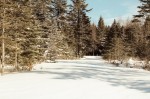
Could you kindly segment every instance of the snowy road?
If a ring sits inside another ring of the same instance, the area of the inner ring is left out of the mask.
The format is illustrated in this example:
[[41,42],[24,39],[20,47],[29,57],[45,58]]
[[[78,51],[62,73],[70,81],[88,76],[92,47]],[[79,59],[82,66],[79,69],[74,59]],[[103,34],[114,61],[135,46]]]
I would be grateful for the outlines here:
[[36,66],[32,72],[22,73],[9,74],[2,76],[0,76],[0,99],[150,99],[150,72],[142,70],[127,68],[115,67],[107,63],[99,57],[87,57],[80,60],[76,60],[72,61],[68,60],[59,60],[58,63],[44,63]]

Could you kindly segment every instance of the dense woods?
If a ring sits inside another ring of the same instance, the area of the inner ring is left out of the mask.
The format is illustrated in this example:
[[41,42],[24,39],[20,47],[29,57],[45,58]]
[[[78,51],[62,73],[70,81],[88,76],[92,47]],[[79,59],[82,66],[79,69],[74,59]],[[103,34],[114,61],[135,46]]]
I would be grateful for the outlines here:
[[3,73],[5,69],[5,66],[11,66],[15,67],[14,71],[31,70],[34,64],[48,60],[54,61],[56,59],[72,59],[79,58],[85,55],[101,55],[107,60],[111,62],[117,60],[121,62],[125,62],[130,58],[136,58],[140,60],[145,61],[145,66],[142,68],[149,69],[150,67],[150,12],[150,0],[140,0],[142,4],[138,6],[139,10],[139,15],[134,15],[133,20],[129,21],[122,25],[122,24],[114,19],[114,21],[111,26],[107,26],[102,16],[101,15],[98,22],[94,24],[90,22],[90,17],[86,14],[93,9],[87,9],[88,5],[85,0],[71,0],[71,4],[67,4],[67,0],[0,0],[0,43],[1,73]]

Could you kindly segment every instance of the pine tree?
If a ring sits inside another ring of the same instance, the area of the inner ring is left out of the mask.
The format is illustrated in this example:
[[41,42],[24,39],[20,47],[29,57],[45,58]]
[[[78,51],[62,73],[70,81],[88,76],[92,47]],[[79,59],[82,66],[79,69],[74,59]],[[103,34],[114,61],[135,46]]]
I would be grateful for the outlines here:
[[[74,43],[72,44],[74,45],[76,50],[75,51],[76,57],[81,57],[83,53],[84,54],[86,53],[85,51],[86,49],[84,48],[87,48],[87,44],[85,45],[86,42],[90,40],[89,39],[91,36],[90,31],[92,31],[88,29],[90,29],[90,22],[88,16],[87,17],[86,12],[90,11],[91,10],[87,10],[88,3],[87,5],[85,2],[85,0],[72,0],[72,4],[73,3],[70,7],[69,17],[69,21],[72,31],[71,29],[71,34],[70,34]],[[82,37],[85,36],[84,38]]]
[[[47,13],[44,13],[37,17],[36,14],[37,9],[35,8],[39,3],[44,4],[44,2],[32,1],[25,0],[23,1],[12,1],[6,0],[6,2],[5,2],[8,8],[6,13],[7,17],[5,17],[5,22],[8,23],[9,23],[9,25],[6,30],[7,34],[5,32],[5,36],[7,36],[6,40],[9,39],[9,42],[5,43],[6,47],[5,49],[7,58],[8,57],[7,61],[4,62],[7,64],[15,65],[16,69],[23,68],[19,66],[29,66],[27,67],[31,70],[32,69],[32,65],[38,61],[43,54],[41,53],[40,52],[39,47],[42,47],[39,45],[41,41],[40,40],[41,37],[43,34],[43,32],[42,33],[42,35],[40,31],[42,31],[46,30],[45,29],[44,25],[40,23],[45,20],[45,18],[47,15]],[[42,6],[45,7],[47,6]],[[46,25],[48,25],[47,23]],[[39,21],[40,19],[40,22]],[[44,30],[41,30],[42,29]]]
[[64,27],[66,18],[67,8],[67,1],[65,0],[51,0],[51,7],[52,13],[52,17],[56,19],[54,20],[57,20],[57,25],[59,29]]
[[[38,53],[38,49],[36,48],[37,44],[36,40],[34,39],[37,38],[38,34],[36,31],[38,25],[35,22],[35,17],[33,13],[34,13],[34,6],[33,2],[27,0],[23,1],[17,1],[20,7],[19,9],[21,9],[20,12],[21,13],[23,14],[15,17],[21,17],[17,19],[22,21],[20,22],[21,28],[21,30],[19,35],[22,37],[19,37],[19,45],[21,46],[17,46],[22,50],[18,53],[18,65],[27,66],[29,70],[31,70],[33,66],[34,63],[36,63],[36,60],[39,54]],[[22,66],[21,68],[23,68]]]
[[80,51],[81,56],[89,54],[87,53],[90,52],[93,50],[92,41],[92,31],[90,27],[91,26],[89,17],[84,13],[82,17],[82,19],[81,23],[82,23],[80,32],[81,34],[80,35],[80,39],[81,53]]
[[119,37],[115,36],[112,40],[113,42],[111,44],[111,49],[108,50],[109,54],[108,52],[108,59],[111,60],[115,60],[123,62],[123,61],[125,58],[125,53],[124,49],[125,49],[123,41],[121,37]]
[[101,55],[104,49],[104,45],[106,37],[106,27],[105,26],[103,17],[100,17],[98,24],[97,35],[97,45],[100,52],[99,51],[99,55],[100,53]]
[[67,13],[68,11],[67,10],[68,4],[67,6],[67,1],[65,0],[52,0],[50,5],[52,12],[51,11],[52,22],[54,22],[53,25],[55,24],[55,28],[53,28],[57,30],[53,30],[57,32],[56,35],[57,33],[57,37],[55,37],[55,41],[54,39],[56,45],[55,45],[56,47],[55,52],[56,50],[57,55],[56,53],[57,58],[68,58],[73,56],[72,49],[70,45],[69,44],[70,41],[69,40],[70,38],[68,36],[70,32],[69,29],[70,31],[69,27],[70,28],[67,17],[68,14]]
[[[144,18],[145,20],[144,26],[143,29],[143,33],[145,34],[141,34],[143,38],[142,39],[141,45],[142,46],[138,47],[138,51],[140,48],[140,52],[143,54],[139,55],[139,57],[141,57],[145,59],[146,60],[146,64],[148,64],[150,60],[149,57],[150,53],[149,52],[149,46],[148,46],[150,42],[150,40],[146,38],[149,38],[150,34],[149,26],[150,24],[150,20],[149,22],[150,18],[150,0],[141,0],[139,1],[143,4],[137,7],[141,10],[137,11],[140,13],[138,15],[134,15],[134,18],[136,18],[132,21],[134,22],[138,22],[134,20],[139,20],[139,19]],[[141,51],[142,49],[143,51],[142,53]],[[144,53],[145,52],[147,53]]]
[[137,7],[141,10],[137,11],[139,12],[139,15],[134,15],[135,18],[139,18],[143,17],[147,18],[150,14],[150,1],[148,0],[141,0],[139,1],[143,4],[142,5]]
[[122,33],[120,24],[118,23],[114,20],[114,23],[113,21],[112,25],[109,30],[106,37],[106,42],[104,48],[105,46],[104,50],[105,48],[104,54],[104,58],[111,60],[120,59],[121,56],[122,58],[122,56],[124,45],[122,42],[123,42],[122,37]]
[[148,66],[149,68],[150,63],[149,65],[150,57],[150,17],[147,17],[143,28],[144,34],[144,38],[145,36],[143,43],[144,43],[143,46],[144,46],[143,49],[144,47],[143,53],[145,57],[144,56],[146,63],[146,68]]
[[[37,42],[38,44],[38,46],[36,47],[39,51],[41,57],[38,57],[45,60],[47,60],[48,59],[47,54],[50,53],[54,53],[49,51],[52,50],[52,45],[50,49],[50,43],[53,44],[54,42],[54,38],[51,37],[54,36],[55,32],[53,31],[57,29],[57,28],[54,23],[52,19],[52,13],[51,9],[52,10],[50,6],[49,5],[51,4],[51,0],[39,0],[36,2],[34,2],[35,7],[34,10],[35,21],[38,27],[37,27],[35,31],[36,31],[36,33],[38,36],[39,37],[34,39],[39,42]],[[53,56],[52,54],[51,58]]]
[[2,55],[1,64],[2,62],[1,70],[1,74],[3,74],[4,70],[5,54],[5,40],[4,39],[5,35],[4,37],[6,27],[5,29],[5,26],[6,22],[5,24],[6,16],[6,1],[5,0],[2,2],[0,2],[1,5],[0,6],[2,10],[0,10],[1,12],[1,20],[0,20],[2,24],[1,27],[1,33],[2,31],[1,36],[2,41],[0,42],[2,42],[1,47],[2,45],[2,50],[1,57]]
[[129,23],[125,28],[124,40],[126,44],[126,52],[129,57],[136,57],[136,50],[137,44],[137,40],[139,36],[138,35],[140,32],[139,28],[141,27],[137,24]]
[[[1,32],[2,31],[1,35],[2,39],[1,38],[2,42],[2,46],[1,44],[2,50],[2,54],[1,52],[2,58],[2,71],[3,73],[3,69],[5,64],[13,65],[17,66],[15,65],[16,63],[16,58],[14,54],[18,48],[17,49],[16,42],[16,38],[18,34],[18,27],[20,27],[20,25],[18,24],[20,21],[16,19],[19,15],[21,15],[19,8],[19,4],[14,1],[4,0],[2,1],[0,1],[0,6],[1,10],[0,8],[1,16],[0,15],[1,19],[2,20],[0,20],[2,24],[0,27]],[[17,13],[18,12],[20,13]]]
[[105,30],[105,26],[103,17],[101,15],[98,23],[98,29],[101,31]]
[[91,41],[92,45],[92,52],[89,53],[89,55],[97,55],[98,54],[97,51],[98,53],[97,49],[98,51],[97,46],[97,28],[95,24],[94,23],[91,25],[92,35],[92,43]]

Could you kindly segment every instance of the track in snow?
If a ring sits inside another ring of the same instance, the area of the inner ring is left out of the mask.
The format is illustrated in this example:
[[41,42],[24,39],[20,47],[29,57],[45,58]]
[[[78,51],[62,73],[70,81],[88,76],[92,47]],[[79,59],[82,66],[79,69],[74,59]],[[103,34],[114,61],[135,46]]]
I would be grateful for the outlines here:
[[0,77],[0,99],[114,99],[112,98],[119,99],[150,99],[150,72],[142,70],[136,69],[124,68],[118,67],[114,67],[114,66],[109,64],[100,57],[93,57],[89,56],[83,58],[79,60],[60,60],[59,59],[57,63],[43,63],[35,66],[33,71],[25,73],[11,74]]

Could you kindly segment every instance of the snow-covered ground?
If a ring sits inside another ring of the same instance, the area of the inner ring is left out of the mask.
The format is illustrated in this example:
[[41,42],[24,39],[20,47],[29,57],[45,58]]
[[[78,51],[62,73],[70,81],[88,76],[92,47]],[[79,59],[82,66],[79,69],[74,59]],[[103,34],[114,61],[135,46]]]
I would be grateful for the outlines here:
[[5,76],[0,76],[0,99],[150,99],[150,72],[138,69],[118,67],[116,67],[106,62],[99,57],[92,57],[88,56],[90,57],[85,57],[79,60],[60,60],[59,59],[57,63],[43,63],[35,66],[33,71],[29,72],[9,74],[3,75]]

